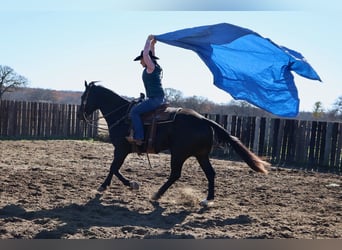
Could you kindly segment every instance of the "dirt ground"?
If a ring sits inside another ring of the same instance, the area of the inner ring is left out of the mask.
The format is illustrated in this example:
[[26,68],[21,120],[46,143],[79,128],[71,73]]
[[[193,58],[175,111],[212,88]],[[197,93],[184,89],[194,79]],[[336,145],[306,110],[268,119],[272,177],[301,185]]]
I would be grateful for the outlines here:
[[122,173],[130,179],[139,182],[141,186],[139,191],[133,191],[122,185],[114,176],[111,187],[104,193],[98,193],[97,189],[107,175],[113,155],[113,148],[111,144],[91,141],[54,140],[48,141],[0,141],[1,156],[0,161],[0,239],[25,238],[101,239],[110,238],[177,239],[181,238],[194,239],[269,238],[278,239],[282,238],[317,239],[342,238],[342,176],[270,167],[268,176],[252,172],[245,163],[211,159],[217,174],[215,203],[210,208],[203,208],[198,204],[206,195],[207,183],[204,174],[195,160],[191,158],[185,163],[181,179],[169,189],[158,203],[150,203],[150,198],[166,179],[169,174],[170,156],[166,154],[150,155],[153,168],[149,168],[146,156],[130,155],[122,167]]

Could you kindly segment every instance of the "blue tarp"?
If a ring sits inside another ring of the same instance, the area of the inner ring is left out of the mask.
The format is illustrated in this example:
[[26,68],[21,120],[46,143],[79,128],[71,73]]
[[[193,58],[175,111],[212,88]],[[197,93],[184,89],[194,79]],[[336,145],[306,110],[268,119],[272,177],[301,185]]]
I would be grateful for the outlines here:
[[293,117],[297,115],[299,110],[299,102],[298,93],[291,70],[302,76],[314,80],[319,80],[321,79],[300,53],[278,45],[251,30],[225,23],[220,24],[189,28],[155,36],[156,40],[172,45],[191,50],[197,53],[208,67],[212,73],[214,78],[214,84],[219,88],[231,94],[234,99],[244,100],[260,108],[279,116],[289,117]]

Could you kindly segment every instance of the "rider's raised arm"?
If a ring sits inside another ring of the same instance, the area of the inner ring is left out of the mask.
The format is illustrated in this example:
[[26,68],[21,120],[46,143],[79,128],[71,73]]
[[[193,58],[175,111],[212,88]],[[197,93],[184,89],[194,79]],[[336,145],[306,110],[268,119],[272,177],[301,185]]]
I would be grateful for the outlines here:
[[143,58],[146,65],[147,71],[148,73],[152,73],[154,71],[155,67],[155,65],[152,59],[149,54],[149,51],[151,51],[153,56],[155,53],[154,48],[155,40],[153,35],[149,35],[146,41],[143,53]]

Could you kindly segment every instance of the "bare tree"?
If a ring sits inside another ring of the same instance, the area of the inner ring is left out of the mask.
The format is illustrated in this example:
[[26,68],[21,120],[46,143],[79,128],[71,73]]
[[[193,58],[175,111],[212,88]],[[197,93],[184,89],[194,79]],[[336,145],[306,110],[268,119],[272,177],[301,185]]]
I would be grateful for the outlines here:
[[334,118],[342,118],[342,96],[339,96],[337,100],[334,103],[331,111],[330,112]]
[[183,99],[183,95],[181,91],[171,88],[166,88],[164,89],[165,95],[165,99],[172,105],[179,105],[179,102]]
[[191,96],[193,97],[188,97],[183,99],[181,104],[182,107],[187,108],[193,109],[200,113],[212,113],[213,111],[213,109],[214,103],[210,101],[204,97],[198,96]]
[[1,99],[4,93],[7,92],[12,91],[17,88],[20,87],[26,86],[28,81],[25,77],[16,73],[12,68],[8,66],[4,66],[0,65],[0,99]]

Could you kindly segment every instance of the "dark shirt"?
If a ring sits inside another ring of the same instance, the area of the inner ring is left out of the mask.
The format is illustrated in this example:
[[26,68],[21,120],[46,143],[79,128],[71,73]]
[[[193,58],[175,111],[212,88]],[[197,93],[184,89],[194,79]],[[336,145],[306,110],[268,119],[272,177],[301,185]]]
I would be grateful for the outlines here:
[[164,97],[164,93],[161,82],[162,76],[162,70],[161,68],[157,63],[154,70],[152,73],[148,73],[145,67],[142,76],[147,97],[149,98],[154,97]]

